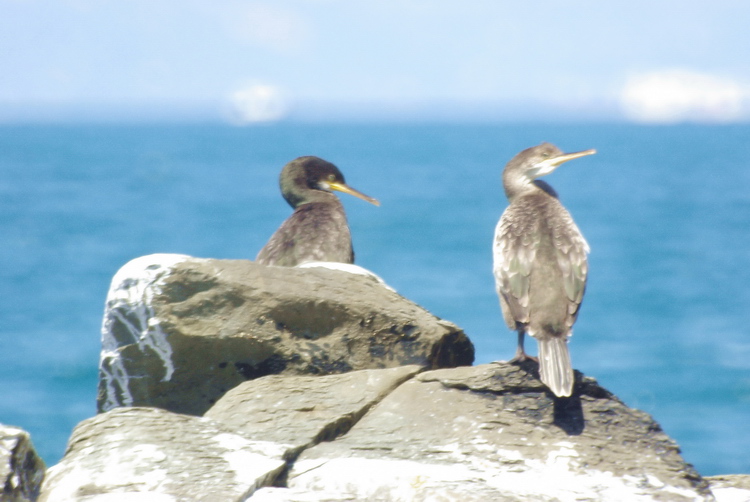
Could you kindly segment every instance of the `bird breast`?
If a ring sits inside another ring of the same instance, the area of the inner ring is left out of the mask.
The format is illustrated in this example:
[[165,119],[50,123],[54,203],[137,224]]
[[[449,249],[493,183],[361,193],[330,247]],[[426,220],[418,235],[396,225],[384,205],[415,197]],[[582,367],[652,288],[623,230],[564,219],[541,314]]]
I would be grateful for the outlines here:
[[568,331],[573,324],[584,293],[587,271],[586,255],[588,246],[570,215],[556,198],[538,192],[516,197],[503,214],[497,226],[494,247],[494,271],[498,293],[515,321],[536,326],[536,330],[545,330],[561,334]]

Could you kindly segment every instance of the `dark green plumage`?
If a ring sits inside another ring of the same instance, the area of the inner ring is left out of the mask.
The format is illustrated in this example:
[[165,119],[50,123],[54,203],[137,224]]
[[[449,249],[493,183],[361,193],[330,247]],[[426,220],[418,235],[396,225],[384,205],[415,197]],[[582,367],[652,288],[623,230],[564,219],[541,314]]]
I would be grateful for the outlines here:
[[256,261],[265,265],[292,266],[311,261],[320,261],[350,263],[354,263],[354,254],[351,241],[351,236],[343,206],[338,198],[331,192],[338,191],[350,194],[377,205],[378,201],[357,191],[346,185],[343,175],[336,166],[318,157],[308,156],[297,158],[286,165],[282,170],[280,177],[280,187],[283,196],[294,209],[294,213],[284,222],[258,254]]

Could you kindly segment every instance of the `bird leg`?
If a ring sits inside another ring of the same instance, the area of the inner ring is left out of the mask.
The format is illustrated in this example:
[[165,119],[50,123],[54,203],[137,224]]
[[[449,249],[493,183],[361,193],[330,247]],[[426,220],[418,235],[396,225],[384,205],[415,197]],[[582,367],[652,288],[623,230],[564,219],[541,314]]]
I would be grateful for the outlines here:
[[509,362],[513,363],[516,362],[522,362],[528,360],[538,362],[538,358],[529,355],[525,353],[524,347],[525,331],[523,328],[518,328],[517,332],[518,334],[518,342],[516,351],[515,355]]

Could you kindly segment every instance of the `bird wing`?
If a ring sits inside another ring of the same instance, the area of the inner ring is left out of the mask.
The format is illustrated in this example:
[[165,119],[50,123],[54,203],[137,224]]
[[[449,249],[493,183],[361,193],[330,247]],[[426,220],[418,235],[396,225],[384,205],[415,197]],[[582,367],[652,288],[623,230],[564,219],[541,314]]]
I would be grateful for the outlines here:
[[554,213],[557,215],[551,227],[557,261],[562,274],[564,290],[569,301],[566,324],[571,328],[575,321],[585,290],[588,270],[587,255],[591,249],[569,213],[560,206],[564,210]]
[[511,315],[516,322],[529,323],[529,291],[531,270],[541,238],[538,219],[534,218],[524,218],[516,213],[516,208],[509,206],[503,214],[496,228],[493,249],[493,266],[497,293],[506,302]]
[[288,219],[279,227],[269,240],[267,244],[261,249],[256,258],[256,262],[267,265],[292,266],[296,264],[296,258],[294,255],[295,239],[296,233],[294,229],[294,225]]

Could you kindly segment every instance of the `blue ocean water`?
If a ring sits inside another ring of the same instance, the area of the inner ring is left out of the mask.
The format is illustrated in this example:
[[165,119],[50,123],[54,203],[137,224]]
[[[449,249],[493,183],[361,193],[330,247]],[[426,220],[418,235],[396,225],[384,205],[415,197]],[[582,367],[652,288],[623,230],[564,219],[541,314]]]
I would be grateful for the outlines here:
[[629,405],[649,412],[681,446],[685,457],[704,475],[750,472],[750,126],[688,126],[480,124],[281,124],[243,129],[220,125],[33,125],[0,127],[0,422],[26,428],[48,465],[58,462],[73,426],[95,413],[100,322],[109,281],[118,268],[132,258],[151,253],[182,253],[200,257],[252,259],[290,210],[277,191],[278,170],[295,156],[314,154],[338,164],[352,186],[381,200],[379,208],[344,195],[359,264],[377,273],[403,295],[462,327],[475,343],[478,364],[512,357],[516,338],[503,324],[493,284],[491,246],[495,223],[507,204],[500,183],[501,168],[517,151],[549,140],[567,151],[596,148],[599,154],[566,164],[545,179],[555,187],[591,245],[589,286],[571,345],[574,367],[597,379]]

